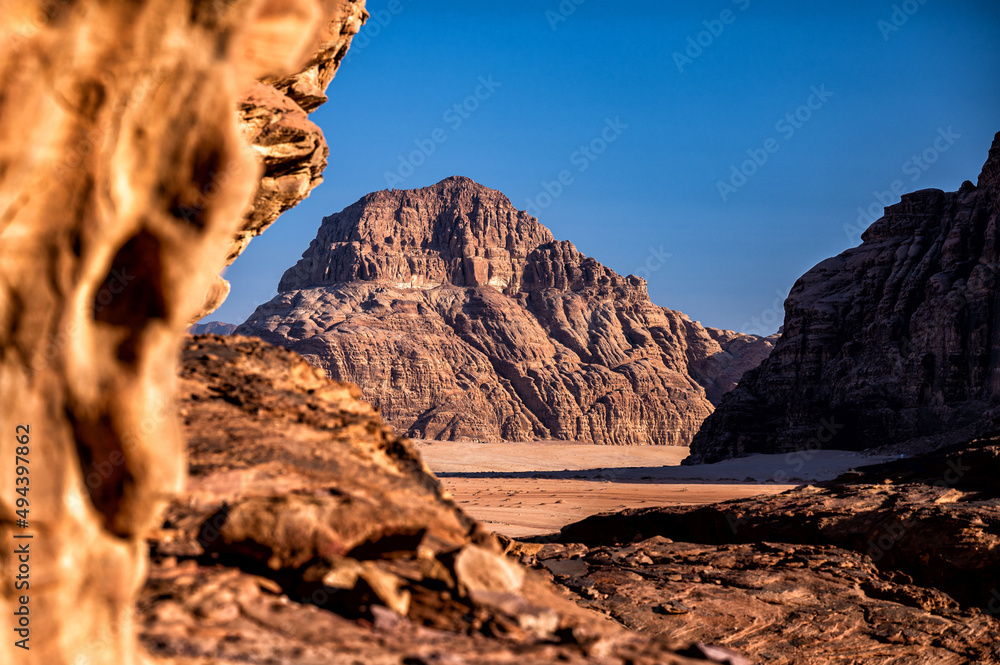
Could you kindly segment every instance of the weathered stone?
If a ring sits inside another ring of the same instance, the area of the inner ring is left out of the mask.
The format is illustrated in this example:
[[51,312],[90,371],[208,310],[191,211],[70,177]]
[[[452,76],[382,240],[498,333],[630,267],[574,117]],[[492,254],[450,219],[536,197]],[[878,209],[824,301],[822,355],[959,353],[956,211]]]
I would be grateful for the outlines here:
[[358,389],[331,381],[296,354],[247,337],[192,337],[184,352],[179,394],[190,447],[190,491],[171,502],[164,524],[151,537],[152,566],[138,606],[142,641],[155,658],[178,664],[282,662],[291,665],[318,663],[482,662],[503,663],[593,662],[682,665],[700,662],[676,655],[673,643],[632,634],[605,618],[572,604],[534,574],[504,556],[499,543],[448,499],[407,441],[382,424],[374,408],[360,401]]
[[[145,571],[144,533],[156,520],[158,506],[181,485],[184,472],[183,446],[171,407],[178,348],[183,332],[209,295],[219,297],[216,277],[259,180],[258,163],[240,132],[234,110],[239,97],[256,79],[294,74],[320,42],[328,19],[346,3],[315,0],[270,1],[132,0],[57,2],[3,0],[0,9],[0,323],[0,457],[12,461],[20,444],[29,446],[31,556],[31,650],[16,648],[9,632],[0,645],[0,661],[52,665],[79,663],[124,665],[136,662],[131,602]],[[12,536],[18,532],[13,473],[0,476],[0,569],[14,570]],[[23,593],[5,573],[0,591],[0,613],[11,618]],[[14,440],[18,424],[30,428],[28,445]]]
[[[1000,517],[1000,495],[995,479],[1000,471],[1000,440],[975,441],[923,458],[863,469],[819,487],[803,487],[784,494],[701,507],[653,508],[592,517],[565,528],[558,539],[566,544],[546,544],[536,550],[517,549],[541,571],[555,570],[553,581],[575,593],[581,606],[605,612],[632,629],[674,640],[702,642],[735,649],[755,662],[841,664],[845,653],[863,662],[935,664],[1000,663]],[[588,567],[586,579],[559,575],[561,564]]]
[[501,593],[517,592],[522,586],[524,578],[524,570],[513,562],[498,554],[473,546],[467,546],[456,556],[454,568],[459,582],[469,591],[487,591]]
[[[321,129],[308,119],[309,114],[327,100],[325,92],[346,54],[352,39],[368,16],[363,0],[321,0],[328,21],[321,32],[319,46],[300,71],[283,77],[267,77],[251,85],[240,101],[238,110],[241,133],[252,146],[262,171],[258,187],[229,248],[224,265],[232,264],[247,247],[250,241],[271,226],[282,213],[297,205],[323,182],[322,174],[327,164],[329,148]],[[219,307],[229,294],[229,283],[219,276],[196,319],[201,319]],[[231,175],[221,171],[216,176],[221,182]]]

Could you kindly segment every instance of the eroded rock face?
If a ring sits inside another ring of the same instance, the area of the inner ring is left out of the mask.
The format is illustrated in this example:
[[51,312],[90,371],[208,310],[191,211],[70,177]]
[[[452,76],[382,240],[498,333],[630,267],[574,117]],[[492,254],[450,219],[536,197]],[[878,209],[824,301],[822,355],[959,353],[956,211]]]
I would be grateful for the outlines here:
[[[459,176],[420,190],[375,192],[338,214],[326,218],[302,260],[283,275],[277,297],[259,308],[238,330],[298,351],[336,378],[355,382],[393,425],[413,437],[459,440],[534,440],[551,438],[613,444],[686,444],[713,407],[700,381],[716,396],[730,388],[741,363],[750,364],[768,345],[757,338],[734,339],[721,330],[716,338],[683,315],[651,304],[642,279],[621,276],[578,252],[571,243],[557,241],[538,221],[513,207],[505,196]],[[736,351],[740,344],[757,345],[757,351]]]
[[178,664],[279,662],[290,665],[317,663],[622,663],[680,665],[701,662],[677,656],[670,641],[637,635],[566,600],[535,574],[504,555],[499,543],[446,496],[421,462],[411,443],[383,424],[371,406],[358,400],[359,389],[332,381],[296,354],[247,337],[190,337],[185,349],[178,395],[190,449],[190,490],[170,504],[164,525],[151,538],[152,566],[138,606],[142,642],[154,656]]
[[[185,464],[178,427],[171,410],[178,346],[187,325],[203,305],[258,183],[258,163],[241,134],[233,108],[254,79],[280,77],[300,70],[342,3],[324,0],[218,2],[193,0],[39,2],[0,1],[0,317],[0,455],[7,461],[27,452],[28,527],[18,526],[14,473],[0,476],[0,540],[9,545],[15,533],[32,535],[30,589],[17,589],[6,572],[0,590],[0,613],[10,618],[30,590],[30,649],[17,649],[10,633],[0,644],[0,662],[117,665],[136,662],[132,600],[145,572],[144,533],[156,521],[157,509],[181,484]],[[3,571],[15,570],[12,547],[3,546],[0,562]]]
[[319,46],[299,72],[281,77],[267,77],[253,85],[240,102],[239,113],[242,132],[253,147],[264,168],[260,184],[227,257],[227,264],[232,262],[245,248],[252,238],[262,233],[284,212],[302,201],[321,183],[329,152],[328,145],[320,128],[308,119],[308,115],[327,101],[326,90],[338,70],[354,36],[368,17],[363,0],[324,0],[326,22]]
[[[281,77],[268,76],[251,84],[239,103],[238,112],[241,133],[253,147],[254,153],[263,172],[251,203],[235,233],[226,258],[226,265],[230,265],[246,248],[251,240],[265,231],[284,212],[299,204],[321,183],[329,152],[328,145],[321,129],[308,119],[309,114],[328,100],[325,93],[346,54],[352,39],[368,16],[363,0],[324,0],[322,4],[326,23],[321,32],[319,45],[299,72]],[[200,319],[218,308],[229,294],[230,284],[219,276],[213,283],[196,318]],[[228,180],[232,174],[224,171],[213,175],[221,182]],[[196,215],[200,207],[195,206],[185,212],[189,215]],[[212,190],[208,188],[203,194],[210,197]]]
[[905,196],[863,234],[861,246],[822,262],[797,281],[785,304],[784,333],[769,358],[727,395],[693,442],[690,463],[707,462],[758,452],[772,453],[801,449],[811,445],[854,450],[895,444],[904,453],[957,441],[992,429],[1000,388],[997,381],[1000,353],[1000,311],[995,307],[1000,259],[996,238],[1000,217],[1000,134],[976,186],[967,181],[957,193],[926,190]]
[[689,372],[696,381],[705,388],[707,398],[717,407],[723,397],[737,386],[746,372],[756,368],[769,356],[780,335],[776,334],[765,337],[702,326],[696,322],[685,321]]
[[964,443],[928,456],[859,470],[817,487],[802,487],[783,494],[700,507],[653,508],[592,517],[564,528],[556,544],[513,544],[511,550],[574,592],[583,606],[606,611],[629,627],[668,638],[710,642],[739,650],[755,662],[836,664],[843,662],[843,653],[864,654],[864,663],[1000,663],[1000,486],[1000,439],[991,438]]

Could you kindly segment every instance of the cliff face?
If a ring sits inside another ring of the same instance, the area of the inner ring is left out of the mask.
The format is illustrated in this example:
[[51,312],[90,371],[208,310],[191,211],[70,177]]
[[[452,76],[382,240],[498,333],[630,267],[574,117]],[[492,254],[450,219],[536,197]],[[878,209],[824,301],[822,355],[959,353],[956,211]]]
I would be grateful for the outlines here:
[[861,449],[897,443],[910,450],[941,444],[991,428],[1000,388],[1000,311],[997,306],[998,248],[1000,157],[999,134],[976,186],[967,181],[957,193],[926,190],[907,195],[864,233],[861,246],[822,262],[798,280],[787,299],[784,332],[768,360],[744,378],[739,387],[726,397],[693,441],[690,463],[705,462],[758,452],[779,452],[810,447]]
[[342,212],[326,218],[303,258],[282,277],[277,298],[259,308],[238,330],[300,352],[336,378],[357,383],[390,423],[413,437],[461,440],[532,440],[552,438],[614,444],[686,444],[713,407],[688,365],[698,364],[701,378],[716,394],[729,380],[719,368],[729,353],[696,322],[650,303],[643,280],[619,275],[577,251],[571,243],[555,241],[549,231],[526,213],[516,210],[502,194],[457,176],[425,189],[373,193]]
[[302,68],[294,74],[280,77],[269,76],[255,83],[244,96],[239,105],[239,119],[243,135],[253,147],[263,169],[260,183],[227,257],[227,263],[231,263],[246,247],[252,238],[260,234],[284,212],[302,201],[321,183],[329,152],[329,148],[321,129],[309,120],[307,116],[328,100],[325,91],[337,72],[354,36],[368,17],[363,0],[326,1],[329,18],[322,32],[320,44]]
[[[280,77],[266,76],[251,84],[238,104],[238,119],[242,135],[253,148],[260,172],[259,184],[235,234],[226,257],[226,265],[230,265],[246,248],[251,240],[265,231],[284,212],[299,204],[322,182],[329,152],[328,144],[321,129],[309,119],[309,114],[328,100],[324,92],[338,70],[354,36],[368,17],[363,0],[325,0],[324,7],[327,19],[319,34],[319,44],[308,60],[295,73]],[[200,319],[218,308],[229,294],[230,284],[219,276],[212,284],[203,307],[196,318]],[[202,200],[182,211],[186,216],[195,216],[204,204]],[[212,196],[219,183],[215,183],[201,192],[203,200]],[[221,171],[213,175],[219,181],[230,179],[234,173]]]

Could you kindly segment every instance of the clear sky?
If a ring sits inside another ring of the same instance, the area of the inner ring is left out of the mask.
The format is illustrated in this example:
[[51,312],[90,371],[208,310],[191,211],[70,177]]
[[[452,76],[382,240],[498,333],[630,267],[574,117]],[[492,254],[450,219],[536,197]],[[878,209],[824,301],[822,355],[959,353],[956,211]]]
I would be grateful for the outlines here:
[[1000,122],[1000,4],[995,0],[939,0],[807,2],[742,0],[688,2],[583,0],[368,0],[371,15],[329,90],[330,101],[311,116],[324,130],[332,152],[324,184],[259,238],[226,273],[234,288],[226,304],[209,319],[239,323],[274,294],[279,279],[308,246],[324,216],[339,211],[373,190],[422,187],[459,174],[504,192],[519,209],[529,209],[555,234],[618,272],[647,277],[652,300],[712,326],[769,334],[781,323],[781,302],[796,279],[813,265],[860,242],[859,208],[880,211],[882,202],[898,202],[898,192],[932,188],[956,190],[966,178],[975,182]]

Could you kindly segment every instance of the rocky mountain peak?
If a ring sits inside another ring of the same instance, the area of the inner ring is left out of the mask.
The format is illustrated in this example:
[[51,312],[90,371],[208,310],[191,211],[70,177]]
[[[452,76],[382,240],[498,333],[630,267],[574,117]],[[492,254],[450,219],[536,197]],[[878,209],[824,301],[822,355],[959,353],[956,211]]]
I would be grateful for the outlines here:
[[402,288],[432,288],[443,285],[466,286],[488,285],[504,291],[518,288],[528,255],[539,246],[554,241],[552,234],[533,217],[515,208],[507,197],[466,177],[454,176],[429,187],[411,190],[385,190],[368,195],[343,211],[324,219],[317,236],[299,262],[285,273],[279,285],[280,292],[353,281],[380,282]]
[[651,303],[643,279],[623,276],[582,253],[570,241],[558,241],[534,217],[516,209],[504,195],[464,177],[451,177],[428,188],[374,192],[339,213],[327,217],[303,258],[283,276],[277,297],[257,309],[239,329],[242,334],[256,336],[298,352],[336,378],[358,384],[389,422],[411,437],[462,440],[575,440],[609,444],[687,444],[718,399],[768,354],[773,341],[719,330],[716,336],[684,316]]

